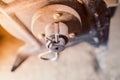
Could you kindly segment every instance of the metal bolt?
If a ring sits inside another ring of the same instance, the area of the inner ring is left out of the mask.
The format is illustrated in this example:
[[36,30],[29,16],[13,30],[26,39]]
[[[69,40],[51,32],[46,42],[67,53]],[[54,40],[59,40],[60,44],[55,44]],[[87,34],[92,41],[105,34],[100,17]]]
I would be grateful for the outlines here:
[[75,36],[75,33],[70,33],[69,36],[69,38],[75,38],[76,34]]
[[94,13],[95,17],[98,17],[99,16],[97,12]]
[[59,19],[60,18],[62,14],[61,13],[57,13],[53,15],[54,20],[55,19]]

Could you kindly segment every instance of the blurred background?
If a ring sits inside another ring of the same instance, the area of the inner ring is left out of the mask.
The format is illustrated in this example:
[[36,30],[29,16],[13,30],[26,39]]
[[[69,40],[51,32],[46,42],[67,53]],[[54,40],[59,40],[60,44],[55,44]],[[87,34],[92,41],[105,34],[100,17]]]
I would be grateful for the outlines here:
[[[17,71],[12,73],[11,71],[10,71],[15,59],[16,53],[18,48],[24,44],[23,42],[17,39],[11,35],[0,26],[0,80],[81,80],[99,80],[98,77],[98,75],[94,71],[92,67],[92,57],[88,54],[92,49],[90,45],[84,42],[77,45],[69,48],[65,50],[64,54],[61,54],[61,56],[58,62],[49,62],[43,61],[33,56],[28,59]],[[104,77],[108,80],[120,80],[120,39],[120,5],[119,5],[115,14],[111,21],[110,31],[109,42],[109,50],[106,60],[107,58],[106,63],[107,65],[103,72],[104,73]],[[107,4],[111,4],[116,3],[116,0],[106,0]]]

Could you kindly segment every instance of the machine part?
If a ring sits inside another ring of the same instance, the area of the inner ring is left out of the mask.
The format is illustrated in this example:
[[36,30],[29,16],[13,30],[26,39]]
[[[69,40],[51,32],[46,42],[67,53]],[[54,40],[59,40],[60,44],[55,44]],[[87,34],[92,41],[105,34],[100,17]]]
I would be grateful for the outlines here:
[[[106,42],[107,44],[108,38],[110,20],[111,16],[110,17],[110,12],[104,0],[13,0],[9,0],[5,2],[7,0],[1,0],[0,3],[0,23],[4,29],[17,38],[23,41],[27,44],[27,47],[23,45],[24,50],[23,50],[18,54],[21,54],[25,52],[29,53],[30,55],[36,53],[43,53],[40,57],[44,58],[45,57],[42,55],[48,54],[55,54],[55,55],[55,57],[51,58],[47,58],[48,60],[55,59],[56,59],[58,55],[56,55],[57,54],[63,50],[65,46],[66,48],[66,44],[73,40],[74,44],[75,38],[78,43],[80,39],[76,39],[79,36],[94,29],[97,33],[95,37],[99,38],[99,42]],[[16,62],[15,60],[15,65],[13,65],[13,68],[17,66],[18,68],[20,65],[25,59],[21,58],[21,60]],[[60,27],[59,28],[61,29],[56,28],[54,29],[53,25],[59,25],[55,23],[59,23]],[[43,49],[47,51],[49,52],[44,53]],[[58,48],[58,50],[57,51],[54,49]],[[18,56],[16,60],[20,58]],[[73,38],[72,40],[70,39]]]
[[[36,37],[37,37],[42,34],[45,33],[45,27],[51,25],[53,23],[57,22],[61,22],[65,23],[66,26],[67,24],[68,28],[68,33],[72,33],[72,32],[77,34],[79,35],[81,33],[82,27],[81,19],[79,15],[75,10],[70,7],[65,5],[55,4],[53,5],[49,5],[40,9],[40,10],[36,12],[32,18],[31,30]],[[58,17],[59,15],[59,19]],[[39,25],[38,23],[39,21]],[[74,25],[74,29],[73,27]],[[39,31],[40,30],[42,31]]]
[[[52,39],[48,37],[51,37],[49,36],[55,35],[63,35],[67,37],[68,37],[68,26],[65,24],[61,22],[59,22],[55,23],[57,22],[50,24],[45,27],[45,34],[46,38]],[[57,37],[58,36],[56,36],[56,37]]]
[[[70,7],[65,5],[55,4],[53,5],[49,5],[42,8],[38,11],[36,12],[32,18],[32,24],[31,29],[33,33],[39,40],[44,41],[42,37],[39,37],[40,35],[45,34],[45,38],[43,38],[47,41],[45,42],[43,42],[50,51],[58,53],[64,50],[65,49],[65,45],[66,45],[69,39],[68,38],[68,34],[71,33],[76,33],[78,36],[81,32],[81,28],[82,30],[81,25],[82,27],[81,19],[79,15],[75,10]],[[46,13],[46,12],[47,9],[47,12],[50,12],[48,13]],[[73,29],[73,27],[74,28],[74,32]],[[43,31],[38,31],[41,30]],[[39,25],[38,23],[39,21]],[[47,60],[49,60],[48,58]],[[65,9],[62,9],[63,8]],[[70,12],[71,11],[73,12]],[[74,27],[73,26],[74,24]]]
[[[58,53],[57,52],[53,52],[50,50],[43,53],[40,53],[38,56],[38,58],[45,60],[56,61],[58,58]],[[55,55],[52,57],[43,57],[50,54],[51,56],[51,54]]]
[[24,53],[22,54],[18,54],[15,62],[13,65],[14,65],[11,70],[12,72],[16,70],[26,59],[29,59],[27,58],[31,55]]
[[56,42],[55,36],[57,35],[55,35],[51,36],[52,39],[47,38],[47,42],[46,47],[50,49],[55,52],[60,52],[64,50],[65,48],[66,43],[68,42],[68,38],[62,35],[58,35],[58,40]]
[[76,34],[75,36],[75,33],[70,33],[69,36],[69,38],[75,38]]
[[62,16],[62,13],[55,13],[53,16],[54,19],[57,20]]
[[[59,22],[51,24],[45,28],[45,34],[46,42],[46,46],[51,52],[52,50],[51,55],[53,51],[53,53],[57,53],[58,53],[64,50],[65,49],[65,45],[66,45],[68,41],[68,36],[67,38],[68,34],[68,28],[66,24],[65,26],[65,24],[61,22]],[[57,55],[59,54],[55,54]],[[55,59],[57,59],[56,57]],[[48,58],[47,60],[49,60]]]

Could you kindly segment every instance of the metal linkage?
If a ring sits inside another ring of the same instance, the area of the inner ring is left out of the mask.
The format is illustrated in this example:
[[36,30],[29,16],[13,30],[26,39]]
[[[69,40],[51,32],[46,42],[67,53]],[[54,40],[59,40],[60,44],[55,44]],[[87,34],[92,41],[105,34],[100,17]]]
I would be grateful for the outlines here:
[[[49,35],[50,33],[46,36],[46,46],[48,49],[49,50],[43,53],[40,53],[39,57],[44,60],[53,60],[51,61],[56,60],[57,60],[59,52],[63,51],[65,48],[66,43],[67,45],[68,39],[66,36],[67,35],[61,35],[60,32],[61,31],[60,28],[62,26],[59,26],[59,22],[55,23],[54,23],[53,27],[54,25],[53,29],[54,27],[54,35]],[[46,58],[43,56],[48,55],[50,55],[48,54],[54,54],[54,57],[48,58],[50,57]]]

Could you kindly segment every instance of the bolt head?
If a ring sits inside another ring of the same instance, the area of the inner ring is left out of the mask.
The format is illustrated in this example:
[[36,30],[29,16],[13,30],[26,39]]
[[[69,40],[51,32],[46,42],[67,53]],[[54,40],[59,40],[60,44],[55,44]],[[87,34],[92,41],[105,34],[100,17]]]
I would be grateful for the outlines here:
[[70,33],[69,36],[69,38],[75,38],[76,34],[75,36],[75,33]]
[[60,13],[55,13],[53,16],[54,19],[58,19],[63,15]]

